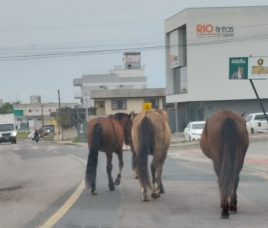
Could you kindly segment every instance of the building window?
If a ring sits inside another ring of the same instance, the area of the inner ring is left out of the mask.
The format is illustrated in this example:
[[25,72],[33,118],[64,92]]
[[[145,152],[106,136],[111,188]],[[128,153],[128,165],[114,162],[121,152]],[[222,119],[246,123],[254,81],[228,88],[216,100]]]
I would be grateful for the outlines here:
[[32,112],[31,108],[30,110],[29,108],[28,112]]
[[123,88],[123,85],[120,85],[120,88]]
[[177,94],[181,94],[186,93],[188,92],[187,83],[187,68],[185,67],[181,68],[174,68],[174,93]]
[[36,112],[39,112],[39,109],[36,109]]
[[112,103],[112,110],[125,109],[126,109],[126,100],[113,100]]
[[144,102],[151,102],[152,104],[152,108],[154,109],[158,109],[159,107],[159,99],[145,99]]

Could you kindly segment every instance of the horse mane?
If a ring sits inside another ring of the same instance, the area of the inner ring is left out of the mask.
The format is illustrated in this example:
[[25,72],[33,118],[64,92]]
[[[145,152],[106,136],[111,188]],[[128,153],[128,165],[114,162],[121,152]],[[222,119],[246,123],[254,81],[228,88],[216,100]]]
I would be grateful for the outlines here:
[[121,112],[114,114],[113,117],[119,121],[123,118],[126,117],[130,118],[129,117],[129,115],[125,113],[119,113]]

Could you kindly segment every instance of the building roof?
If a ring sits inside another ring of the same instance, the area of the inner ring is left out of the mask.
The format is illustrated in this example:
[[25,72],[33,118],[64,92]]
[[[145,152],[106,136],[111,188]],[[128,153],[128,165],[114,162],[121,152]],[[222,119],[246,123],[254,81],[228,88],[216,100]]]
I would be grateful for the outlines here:
[[[166,19],[165,21],[167,21],[176,16],[180,14],[185,11],[194,10],[199,10],[212,9],[216,10],[214,9],[225,9],[223,8],[230,9],[235,9],[242,8],[240,9],[253,8],[264,8],[268,7],[267,5],[260,5],[256,6],[230,6],[214,7],[192,7],[186,8],[182,10],[174,15]],[[216,13],[215,15],[217,15]],[[198,15],[197,16],[198,18]]]
[[144,89],[130,89],[110,90],[95,90],[91,91],[90,96],[91,99],[108,98],[135,98],[154,97],[162,97],[166,96],[166,89],[164,88],[148,88]]

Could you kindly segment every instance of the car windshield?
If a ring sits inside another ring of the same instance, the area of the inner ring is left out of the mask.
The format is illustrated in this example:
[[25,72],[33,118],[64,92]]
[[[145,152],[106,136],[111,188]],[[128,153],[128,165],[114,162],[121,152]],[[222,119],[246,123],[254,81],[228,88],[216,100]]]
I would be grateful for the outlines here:
[[245,118],[246,122],[247,122],[251,121],[253,116],[251,115],[249,115]]
[[0,124],[0,131],[10,131],[14,130],[14,125],[12,124]]
[[197,124],[192,124],[192,129],[203,129],[204,127],[204,123],[197,123],[199,124],[195,123]]

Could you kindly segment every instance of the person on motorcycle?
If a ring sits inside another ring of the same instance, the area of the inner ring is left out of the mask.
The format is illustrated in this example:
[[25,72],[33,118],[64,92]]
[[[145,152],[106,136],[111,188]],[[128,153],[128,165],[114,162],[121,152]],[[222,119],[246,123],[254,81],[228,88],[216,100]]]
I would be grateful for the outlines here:
[[37,130],[36,129],[34,135],[33,140],[37,139],[39,136],[39,134]]

